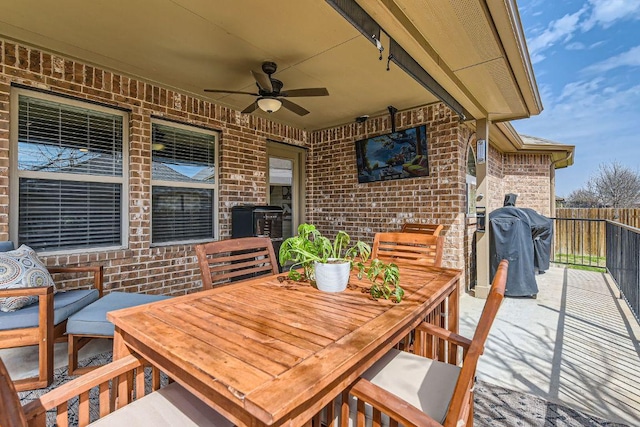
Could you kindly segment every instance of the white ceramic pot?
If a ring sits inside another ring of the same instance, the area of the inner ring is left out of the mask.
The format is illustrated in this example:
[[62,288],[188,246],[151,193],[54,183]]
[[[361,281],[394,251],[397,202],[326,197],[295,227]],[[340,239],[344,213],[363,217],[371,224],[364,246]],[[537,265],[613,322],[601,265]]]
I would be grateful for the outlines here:
[[350,262],[330,263],[315,263],[314,265],[315,279],[317,288],[322,291],[327,292],[341,292],[345,290],[349,280],[350,272]]

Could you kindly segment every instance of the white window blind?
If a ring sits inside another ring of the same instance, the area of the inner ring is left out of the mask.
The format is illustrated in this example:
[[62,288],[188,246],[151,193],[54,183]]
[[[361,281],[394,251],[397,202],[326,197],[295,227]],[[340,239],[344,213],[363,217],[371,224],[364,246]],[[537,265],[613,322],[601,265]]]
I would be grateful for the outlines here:
[[160,243],[210,240],[215,237],[216,197],[216,133],[176,124],[153,122],[152,130],[152,243]]
[[19,180],[18,187],[18,242],[39,250],[51,251],[67,249],[95,248],[123,245],[122,205],[124,180],[123,163],[123,121],[126,114],[118,112],[110,113],[101,110],[55,101],[49,97],[43,98],[20,94],[18,101],[18,146],[17,167]]

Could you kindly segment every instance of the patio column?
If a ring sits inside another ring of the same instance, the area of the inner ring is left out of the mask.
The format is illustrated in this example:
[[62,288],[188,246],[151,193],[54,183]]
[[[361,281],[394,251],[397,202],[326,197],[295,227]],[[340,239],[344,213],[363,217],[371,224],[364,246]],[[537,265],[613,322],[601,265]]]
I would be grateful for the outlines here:
[[[489,293],[490,288],[489,225],[489,188],[487,175],[490,160],[489,153],[489,129],[490,121],[487,119],[478,119],[476,122],[476,141],[485,141],[477,146],[477,157],[478,159],[476,167],[477,181],[477,195],[483,195],[482,199],[477,201],[477,207],[479,215],[483,210],[485,214],[485,232],[476,231],[476,262],[477,278],[475,292],[475,297],[486,299]],[[480,153],[482,145],[484,145],[484,153]]]
[[550,208],[549,213],[550,211],[550,217],[556,217],[556,198],[555,185],[556,181],[555,162],[552,162],[550,169]]

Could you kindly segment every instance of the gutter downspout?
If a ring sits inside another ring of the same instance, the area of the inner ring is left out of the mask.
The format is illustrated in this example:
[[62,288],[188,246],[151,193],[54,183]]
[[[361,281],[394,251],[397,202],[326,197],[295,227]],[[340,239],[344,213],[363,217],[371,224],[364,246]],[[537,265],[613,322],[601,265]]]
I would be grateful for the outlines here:
[[550,208],[551,217],[555,217],[556,206],[555,199],[555,169],[556,169],[555,165],[561,162],[569,160],[573,157],[574,152],[572,151],[565,157],[552,162],[550,166],[550,173],[553,178],[550,182],[551,205]]

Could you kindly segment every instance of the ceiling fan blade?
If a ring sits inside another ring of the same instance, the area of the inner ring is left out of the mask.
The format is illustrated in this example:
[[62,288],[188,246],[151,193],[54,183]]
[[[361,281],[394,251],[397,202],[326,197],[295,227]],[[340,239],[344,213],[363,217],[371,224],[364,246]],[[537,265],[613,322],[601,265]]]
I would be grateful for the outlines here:
[[323,96],[327,96],[330,94],[326,88],[305,88],[303,89],[294,89],[285,91],[280,93],[280,96],[291,97],[302,97]]
[[242,91],[221,90],[213,89],[204,89],[204,92],[217,93],[239,94],[244,94],[256,96],[259,96],[259,94],[250,92]]
[[256,71],[251,70],[252,73],[260,89],[261,89],[267,92],[271,93],[273,90],[270,78],[266,75],[262,73],[254,72]]
[[286,99],[277,98],[282,102],[282,106],[295,113],[301,116],[303,116],[310,113],[309,112],[309,111],[298,105]]
[[258,107],[257,101],[255,101],[244,109],[242,112],[244,114],[248,114],[254,112]]

